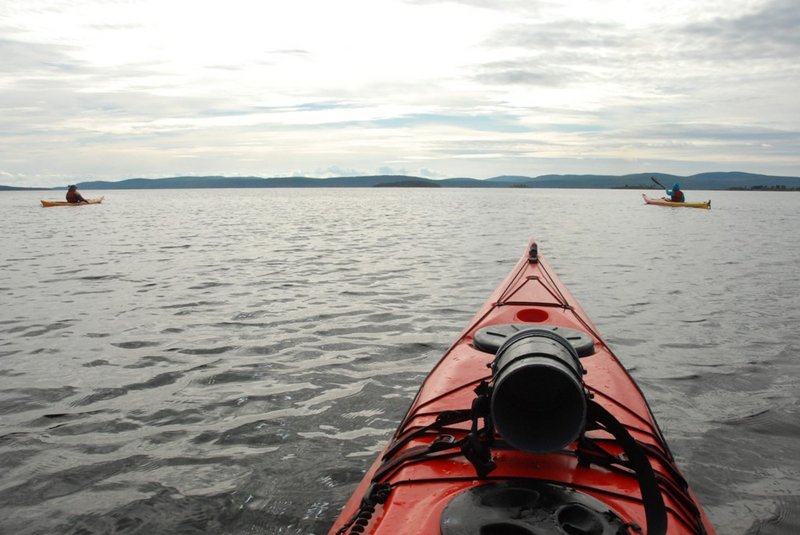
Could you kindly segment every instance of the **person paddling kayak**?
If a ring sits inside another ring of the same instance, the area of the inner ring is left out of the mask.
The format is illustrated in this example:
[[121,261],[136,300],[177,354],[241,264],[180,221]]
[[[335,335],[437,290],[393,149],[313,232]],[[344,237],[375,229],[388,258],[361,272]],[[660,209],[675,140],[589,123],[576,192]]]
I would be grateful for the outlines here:
[[66,201],[69,203],[87,203],[88,201],[82,197],[82,196],[77,190],[77,185],[71,185],[68,187],[68,191],[66,195]]
[[667,201],[674,202],[685,202],[685,197],[683,192],[681,191],[679,182],[672,185],[672,189],[667,189],[666,192],[670,197],[662,197],[662,199]]

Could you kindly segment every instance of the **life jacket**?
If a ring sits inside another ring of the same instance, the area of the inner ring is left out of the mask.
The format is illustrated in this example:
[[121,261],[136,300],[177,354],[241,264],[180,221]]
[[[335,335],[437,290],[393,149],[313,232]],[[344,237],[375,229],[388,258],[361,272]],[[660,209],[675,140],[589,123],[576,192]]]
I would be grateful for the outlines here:
[[680,190],[673,191],[670,201],[674,202],[684,202],[685,200],[684,193]]
[[67,192],[66,197],[67,202],[72,203],[78,203],[83,201],[84,199],[77,191],[73,190]]

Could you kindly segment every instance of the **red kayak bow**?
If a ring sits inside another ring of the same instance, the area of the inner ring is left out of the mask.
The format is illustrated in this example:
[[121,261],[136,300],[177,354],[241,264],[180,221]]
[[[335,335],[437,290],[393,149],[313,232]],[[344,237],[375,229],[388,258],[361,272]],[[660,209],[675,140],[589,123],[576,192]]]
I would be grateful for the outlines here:
[[435,535],[664,534],[714,534],[714,530],[691,488],[679,471],[643,395],[579,305],[541,257],[533,240],[521,259],[426,378],[400,426],[346,504],[329,534]]

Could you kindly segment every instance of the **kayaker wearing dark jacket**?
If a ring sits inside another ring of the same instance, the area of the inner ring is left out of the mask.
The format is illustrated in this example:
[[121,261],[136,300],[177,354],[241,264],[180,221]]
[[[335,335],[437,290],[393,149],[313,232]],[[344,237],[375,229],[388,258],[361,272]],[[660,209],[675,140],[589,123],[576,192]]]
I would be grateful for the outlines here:
[[89,201],[85,200],[77,190],[77,185],[70,185],[67,192],[66,197],[67,202],[72,203],[85,203]]
[[685,202],[685,197],[682,191],[681,191],[679,183],[674,183],[671,190],[666,190],[666,193],[671,196],[669,198],[665,197],[663,199],[668,201],[675,202]]

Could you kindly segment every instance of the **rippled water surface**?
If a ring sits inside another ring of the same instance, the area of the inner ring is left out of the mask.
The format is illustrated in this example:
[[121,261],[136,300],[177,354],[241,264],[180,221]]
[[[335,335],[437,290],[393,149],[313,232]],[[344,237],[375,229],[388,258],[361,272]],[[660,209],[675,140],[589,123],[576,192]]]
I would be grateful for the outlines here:
[[240,534],[324,534],[408,406],[425,375],[522,253],[529,237],[536,237],[544,254],[640,384],[682,468],[702,500],[720,534],[800,533],[800,390],[798,386],[800,258],[800,193],[690,192],[691,200],[714,198],[712,211],[645,206],[636,191],[359,189],[272,190],[90,191],[107,195],[104,205],[42,209],[37,201],[61,192],[0,192],[0,533],[5,534]]

